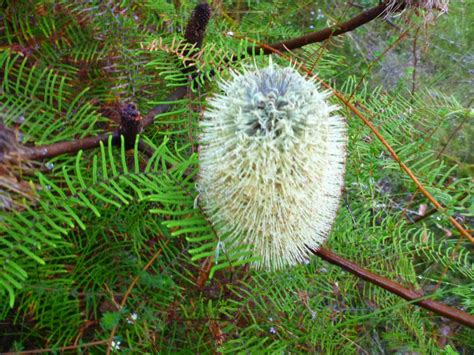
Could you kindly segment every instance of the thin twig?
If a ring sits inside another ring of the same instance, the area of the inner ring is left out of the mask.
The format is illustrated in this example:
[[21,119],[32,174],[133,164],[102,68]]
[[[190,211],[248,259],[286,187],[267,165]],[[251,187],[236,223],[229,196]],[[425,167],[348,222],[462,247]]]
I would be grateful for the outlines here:
[[453,131],[449,136],[446,142],[438,153],[436,157],[438,159],[441,157],[451,141],[457,136],[463,125],[467,122],[468,118],[472,117],[470,114],[466,113],[464,118],[459,124]]
[[461,245],[461,241],[459,238],[456,243],[455,247],[454,247],[450,257],[449,263],[446,263],[443,271],[438,278],[437,282],[432,292],[435,292],[441,285],[443,280],[450,269],[452,264],[457,256],[458,254],[458,250],[460,249]]
[[[414,218],[412,222],[409,222],[409,224],[415,224],[429,217],[434,214],[438,211],[436,208],[432,208],[431,210],[422,215],[420,215]],[[406,212],[406,209],[405,210]]]
[[367,270],[361,267],[355,263],[345,259],[329,250],[324,248],[317,250],[311,249],[311,252],[322,259],[343,269],[369,282],[386,290],[419,306],[428,310],[432,311],[437,314],[455,321],[471,328],[474,328],[474,316],[460,310],[448,306],[442,303],[424,298],[427,296],[422,293],[410,290],[395,282]]
[[[332,35],[326,40],[325,40],[323,44],[317,49],[316,49],[315,53],[318,52],[318,55],[311,67],[310,70],[313,71],[316,66],[319,62],[328,46],[332,41],[333,37],[333,35]],[[349,8],[347,7],[346,6],[341,16],[345,16],[345,15]],[[340,20],[336,18],[336,22],[335,26],[336,26],[340,25]],[[350,5],[352,4],[347,4]]]
[[414,36],[413,43],[412,51],[413,53],[413,63],[412,84],[412,88],[411,93],[412,97],[411,99],[413,103],[415,93],[416,91],[416,82],[417,66],[418,62],[417,49],[417,43],[419,32],[421,28],[421,26],[417,28],[417,29]]
[[[120,303],[120,309],[122,309],[125,305],[133,289],[136,285],[140,279],[140,275],[148,270],[154,262],[163,251],[163,248],[160,248],[152,257],[143,268],[141,272],[133,279],[126,291]],[[118,325],[117,323],[112,330],[107,343],[108,343],[107,348],[106,354],[109,355],[112,349],[112,345],[113,339],[117,330]],[[170,242],[167,239],[164,246],[165,246]]]
[[347,100],[351,101],[354,96],[358,91],[364,80],[369,73],[373,66],[383,58],[389,51],[395,47],[405,39],[408,33],[411,29],[411,27],[409,27],[404,31],[403,31],[395,41],[389,46],[378,56],[369,63],[364,74],[361,77],[352,93]]

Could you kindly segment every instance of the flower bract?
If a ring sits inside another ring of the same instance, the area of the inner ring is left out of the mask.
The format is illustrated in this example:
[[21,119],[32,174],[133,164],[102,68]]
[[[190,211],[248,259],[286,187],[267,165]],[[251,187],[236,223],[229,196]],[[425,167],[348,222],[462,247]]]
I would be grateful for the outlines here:
[[309,257],[309,248],[318,248],[325,240],[335,219],[343,186],[346,151],[346,132],[344,119],[336,114],[337,107],[329,102],[329,94],[320,90],[314,79],[303,77],[294,67],[281,67],[271,64],[263,69],[247,70],[242,73],[233,73],[232,78],[219,84],[222,92],[209,99],[209,105],[200,124],[200,171],[198,183],[201,203],[228,251],[239,245],[249,245],[257,259],[251,266],[272,270],[307,261]]

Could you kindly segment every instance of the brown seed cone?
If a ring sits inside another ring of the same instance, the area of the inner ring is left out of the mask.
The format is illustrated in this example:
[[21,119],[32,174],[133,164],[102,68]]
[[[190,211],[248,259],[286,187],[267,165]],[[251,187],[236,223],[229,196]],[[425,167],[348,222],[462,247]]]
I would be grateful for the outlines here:
[[201,47],[206,28],[211,16],[211,8],[209,4],[205,3],[201,3],[196,6],[192,14],[187,26],[185,33],[185,38],[190,44],[194,44],[198,47]]

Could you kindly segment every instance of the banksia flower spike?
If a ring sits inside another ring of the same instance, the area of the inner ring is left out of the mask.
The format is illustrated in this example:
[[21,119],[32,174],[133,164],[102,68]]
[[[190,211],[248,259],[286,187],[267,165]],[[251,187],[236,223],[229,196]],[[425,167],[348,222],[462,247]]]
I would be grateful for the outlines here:
[[342,191],[346,149],[346,136],[344,119],[332,113],[338,108],[328,102],[328,93],[320,91],[314,79],[308,79],[302,76],[292,67],[283,68],[271,63],[267,68],[232,74],[231,80],[220,82],[221,93],[211,98],[201,123],[200,150],[200,172],[198,186],[203,207],[211,222],[215,225],[219,235],[227,250],[240,245],[250,245],[255,256],[260,257],[252,266],[272,270],[307,261],[310,253],[307,247],[317,249],[325,240],[335,219]]

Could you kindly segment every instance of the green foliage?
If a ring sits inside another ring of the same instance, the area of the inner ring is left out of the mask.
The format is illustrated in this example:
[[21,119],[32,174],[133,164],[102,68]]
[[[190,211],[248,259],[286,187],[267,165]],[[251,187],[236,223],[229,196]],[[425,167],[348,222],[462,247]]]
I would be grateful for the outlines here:
[[[0,211],[0,351],[59,347],[108,339],[113,329],[121,352],[257,353],[261,352],[372,353],[471,353],[474,347],[471,330],[462,329],[318,259],[278,273],[252,272],[246,265],[252,258],[248,250],[225,250],[200,208],[194,180],[199,171],[197,142],[199,117],[206,104],[204,91],[217,92],[215,80],[254,62],[263,66],[268,59],[245,54],[249,41],[228,36],[229,31],[270,43],[306,32],[298,20],[313,2],[297,1],[258,2],[228,1],[214,13],[201,54],[191,58],[198,51],[179,41],[194,1],[117,1],[113,2],[29,1],[1,1],[0,62],[0,119],[15,132],[22,144],[34,146],[91,136],[116,127],[112,110],[122,102],[135,101],[143,114],[162,102],[173,89],[190,83],[182,68],[192,60],[200,74],[191,94],[173,103],[171,110],[155,117],[155,122],[138,137],[134,148],[126,151],[123,139],[117,146],[110,140],[94,150],[55,157],[19,173],[18,178],[30,187],[28,198],[19,194],[22,206]],[[363,123],[342,107],[341,114],[347,117],[350,138],[345,198],[327,245],[332,251],[412,288],[426,291],[441,301],[472,312],[473,265],[468,243],[451,228],[446,215],[472,221],[472,182],[439,152],[438,126],[454,116],[470,114],[456,99],[426,90],[412,97],[402,92],[388,93],[351,74],[351,59],[341,52],[317,43],[294,53],[294,59],[316,69],[319,77],[333,84],[362,108],[427,189],[448,208],[445,214],[440,212],[414,223],[426,200]],[[139,140],[147,144],[152,154],[139,149]],[[234,6],[245,13],[225,13]],[[90,352],[104,352],[104,345],[99,345]],[[237,54],[239,62],[226,61]],[[272,60],[288,65],[281,57]],[[216,76],[209,84],[211,70]]]

